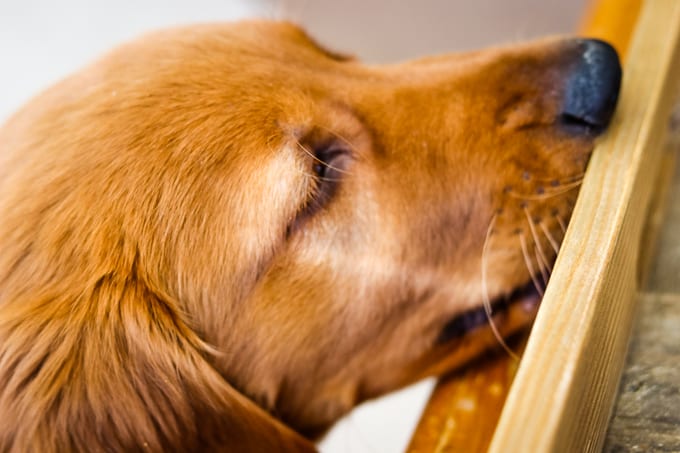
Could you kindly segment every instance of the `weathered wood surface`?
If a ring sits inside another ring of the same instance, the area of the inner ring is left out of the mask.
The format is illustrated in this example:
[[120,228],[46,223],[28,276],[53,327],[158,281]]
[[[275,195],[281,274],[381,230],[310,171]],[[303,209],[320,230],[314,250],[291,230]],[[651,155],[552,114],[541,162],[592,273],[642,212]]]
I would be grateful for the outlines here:
[[622,379],[614,416],[610,424],[604,451],[608,453],[639,452],[680,452],[680,294],[647,294],[640,297],[640,321],[636,326],[634,340],[631,347],[627,365]]

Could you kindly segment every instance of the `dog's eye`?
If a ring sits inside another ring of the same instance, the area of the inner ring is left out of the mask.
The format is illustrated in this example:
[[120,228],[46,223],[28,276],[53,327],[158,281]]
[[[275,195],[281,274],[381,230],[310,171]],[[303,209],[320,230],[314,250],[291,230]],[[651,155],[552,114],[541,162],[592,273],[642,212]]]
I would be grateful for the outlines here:
[[347,169],[351,160],[351,156],[348,150],[341,145],[334,143],[315,147],[308,152],[313,158],[311,170],[313,174],[314,182],[308,198],[304,206],[302,206],[295,219],[288,228],[288,234],[294,231],[298,228],[308,219],[314,215],[323,208],[326,207],[336,194],[338,188],[341,181],[348,173]]
[[313,172],[320,182],[335,182],[342,177],[346,167],[348,155],[345,149],[338,146],[333,145],[321,147],[314,151],[314,159]]
[[336,144],[316,147],[313,152],[314,158],[313,168],[312,168],[315,178],[315,189],[311,201],[313,205],[313,212],[324,206],[332,199],[336,192],[340,182],[347,173],[347,168],[351,158],[347,149],[340,145]]

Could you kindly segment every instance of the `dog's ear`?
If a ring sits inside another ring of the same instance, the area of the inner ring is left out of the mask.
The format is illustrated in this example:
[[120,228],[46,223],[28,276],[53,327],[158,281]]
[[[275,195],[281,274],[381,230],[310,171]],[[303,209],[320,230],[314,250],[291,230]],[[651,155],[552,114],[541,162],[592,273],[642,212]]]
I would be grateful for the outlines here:
[[128,278],[119,280],[109,274],[91,283],[90,290],[69,298],[62,297],[69,292],[63,287],[54,293],[42,292],[28,300],[18,297],[0,304],[0,421],[0,451],[163,451],[316,452],[313,444],[278,421],[237,391],[211,366],[209,349],[181,317],[177,308],[167,298]]

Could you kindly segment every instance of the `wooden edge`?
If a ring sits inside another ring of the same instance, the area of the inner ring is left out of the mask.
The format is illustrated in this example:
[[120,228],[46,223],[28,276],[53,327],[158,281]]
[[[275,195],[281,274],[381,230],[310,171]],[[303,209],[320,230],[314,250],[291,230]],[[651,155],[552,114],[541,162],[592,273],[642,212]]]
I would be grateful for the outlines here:
[[680,4],[677,0],[648,0],[643,6],[628,54],[620,103],[612,126],[593,154],[570,225],[514,383],[509,394],[489,450],[494,452],[600,451],[626,352],[635,303],[641,235],[663,148],[662,143],[679,74]]
[[[496,354],[469,368],[440,380],[434,390],[425,408],[407,449],[409,453],[426,452],[474,452],[487,450],[518,367],[516,360],[507,354]],[[578,32],[589,37],[603,39],[613,44],[622,57],[625,56],[643,0],[600,0],[591,2]],[[528,339],[529,332],[523,332],[518,342],[520,346],[516,352],[521,355]],[[476,403],[473,410],[469,410],[471,401]]]

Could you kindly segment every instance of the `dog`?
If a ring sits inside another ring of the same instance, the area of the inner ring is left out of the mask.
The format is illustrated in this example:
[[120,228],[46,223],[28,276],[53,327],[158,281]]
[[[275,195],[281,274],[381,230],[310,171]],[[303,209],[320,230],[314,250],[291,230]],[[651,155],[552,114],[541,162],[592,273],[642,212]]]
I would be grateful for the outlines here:
[[607,127],[615,107],[622,71],[612,47],[594,39],[560,38],[374,67],[324,48],[293,23],[258,21],[200,25],[158,31],[122,46],[33,99],[0,128],[0,452],[133,451],[315,451],[313,441],[358,403],[461,365],[531,322],[558,251],[595,138]]

